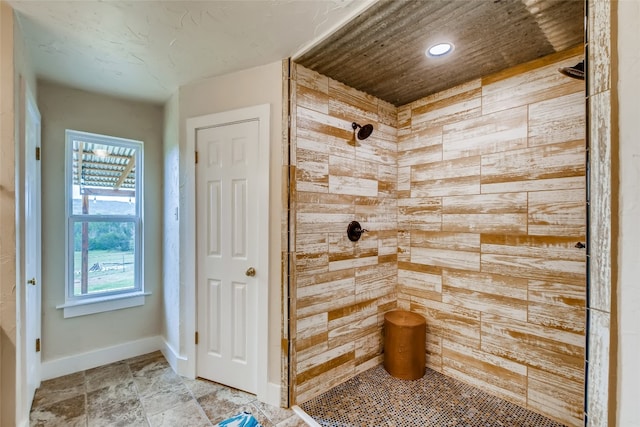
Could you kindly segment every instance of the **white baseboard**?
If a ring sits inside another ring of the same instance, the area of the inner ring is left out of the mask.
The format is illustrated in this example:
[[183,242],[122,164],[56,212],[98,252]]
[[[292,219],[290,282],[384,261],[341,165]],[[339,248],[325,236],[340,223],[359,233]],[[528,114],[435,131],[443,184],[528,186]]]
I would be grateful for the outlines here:
[[281,407],[281,397],[280,392],[281,394],[281,388],[280,384],[272,383],[267,383],[267,395],[263,401],[263,402],[276,407]]
[[161,350],[166,359],[173,370],[180,375],[193,379],[185,371],[184,367],[188,362],[187,358],[178,354],[175,350],[167,341],[163,339],[163,346]]
[[42,380],[46,380],[116,362],[125,359],[164,349],[162,336],[154,336],[124,343],[109,347],[42,362],[41,368]]

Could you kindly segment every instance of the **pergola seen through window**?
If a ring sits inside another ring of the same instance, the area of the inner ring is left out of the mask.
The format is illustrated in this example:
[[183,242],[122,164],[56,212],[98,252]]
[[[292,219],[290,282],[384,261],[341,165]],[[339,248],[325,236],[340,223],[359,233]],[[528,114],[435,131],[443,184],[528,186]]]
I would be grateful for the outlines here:
[[141,251],[142,215],[142,142],[69,130],[67,134],[67,188],[67,229],[68,279],[66,301],[70,301],[142,291]]

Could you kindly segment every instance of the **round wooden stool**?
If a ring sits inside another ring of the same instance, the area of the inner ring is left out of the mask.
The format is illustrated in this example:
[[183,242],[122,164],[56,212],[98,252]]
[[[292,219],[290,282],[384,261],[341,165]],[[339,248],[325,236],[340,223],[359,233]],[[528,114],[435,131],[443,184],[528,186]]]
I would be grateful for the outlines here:
[[386,313],[384,319],[384,368],[391,375],[397,378],[407,380],[413,380],[421,378],[425,374],[426,358],[426,320],[420,314],[399,310]]

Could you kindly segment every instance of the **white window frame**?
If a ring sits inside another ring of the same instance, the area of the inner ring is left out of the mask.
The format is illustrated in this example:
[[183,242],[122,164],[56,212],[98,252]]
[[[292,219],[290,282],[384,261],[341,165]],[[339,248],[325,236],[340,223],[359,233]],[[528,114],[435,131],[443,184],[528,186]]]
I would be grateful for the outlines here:
[[[73,317],[143,305],[145,296],[151,294],[144,291],[143,239],[144,197],[143,167],[144,163],[144,149],[142,141],[121,138],[72,130],[66,130],[65,137],[65,217],[66,229],[65,248],[66,258],[65,303],[56,307],[64,310],[64,318]],[[73,140],[97,144],[104,144],[136,149],[135,179],[136,183],[136,210],[135,215],[113,215],[73,214]],[[85,222],[131,222],[135,223],[134,254],[135,271],[134,276],[134,288],[125,290],[101,293],[97,295],[74,295],[74,224]]]

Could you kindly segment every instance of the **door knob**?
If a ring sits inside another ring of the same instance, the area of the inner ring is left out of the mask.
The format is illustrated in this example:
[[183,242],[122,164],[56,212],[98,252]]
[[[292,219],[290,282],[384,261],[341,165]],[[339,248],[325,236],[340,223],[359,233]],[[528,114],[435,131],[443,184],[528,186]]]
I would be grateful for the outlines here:
[[251,267],[246,270],[245,275],[251,277],[255,276],[256,272],[255,268]]
[[35,276],[34,278],[33,278],[29,280],[28,279],[28,284],[34,285],[34,287],[37,283]]

